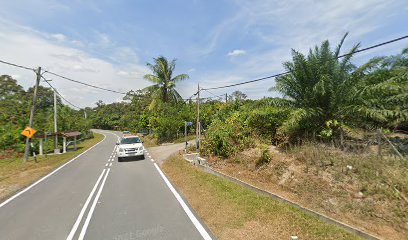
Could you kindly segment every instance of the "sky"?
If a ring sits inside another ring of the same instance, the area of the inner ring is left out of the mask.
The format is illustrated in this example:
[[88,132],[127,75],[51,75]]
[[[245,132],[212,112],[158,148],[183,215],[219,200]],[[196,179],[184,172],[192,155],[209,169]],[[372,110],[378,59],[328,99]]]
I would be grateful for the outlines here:
[[[149,71],[145,63],[153,62],[153,58],[163,55],[169,59],[177,59],[175,74],[187,73],[191,78],[177,84],[176,88],[183,97],[187,98],[197,91],[197,84],[204,88],[223,86],[279,73],[285,71],[281,63],[291,60],[291,48],[305,53],[311,48],[328,39],[334,48],[345,33],[350,32],[343,47],[344,53],[358,42],[365,47],[408,34],[408,5],[406,0],[366,0],[362,1],[348,0],[299,0],[287,1],[265,0],[104,0],[0,0],[0,59],[34,68],[40,66],[44,69],[80,81],[123,92],[140,89],[152,84],[142,78]],[[64,97],[79,107],[94,106],[99,99],[107,103],[122,100],[123,96],[76,84],[44,73],[45,75]],[[274,78],[237,87],[202,92],[203,98],[240,90],[253,99],[280,95],[267,90],[274,85]],[[408,45],[408,39],[356,55],[352,61],[358,65],[372,57],[397,54]],[[0,74],[12,75],[26,89],[35,83],[35,72],[0,64]]]

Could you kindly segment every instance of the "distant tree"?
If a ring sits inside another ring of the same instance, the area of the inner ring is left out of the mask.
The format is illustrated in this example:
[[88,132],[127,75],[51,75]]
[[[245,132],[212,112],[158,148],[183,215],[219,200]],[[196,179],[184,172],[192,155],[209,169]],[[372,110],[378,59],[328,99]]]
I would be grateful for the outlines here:
[[167,103],[168,102],[174,101],[176,102],[182,100],[181,96],[179,94],[175,89],[176,82],[184,80],[190,77],[186,74],[181,74],[173,77],[173,73],[175,68],[176,60],[174,59],[169,62],[164,56],[159,56],[158,58],[154,58],[154,64],[148,63],[147,62],[147,66],[152,70],[152,74],[147,74],[143,77],[147,80],[154,83],[154,85],[145,88],[144,90],[152,93],[152,98],[153,96],[151,107],[155,106],[157,103],[158,98],[163,102]]
[[246,99],[247,97],[247,95],[242,92],[238,90],[236,91],[235,91],[232,93],[231,94],[229,98],[230,101],[235,101],[233,100],[240,102]]

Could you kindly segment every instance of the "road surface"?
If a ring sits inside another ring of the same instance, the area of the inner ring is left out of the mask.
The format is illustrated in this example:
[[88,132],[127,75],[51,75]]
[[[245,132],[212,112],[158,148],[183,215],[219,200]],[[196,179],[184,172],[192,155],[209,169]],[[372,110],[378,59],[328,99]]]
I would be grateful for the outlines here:
[[163,174],[154,159],[162,160],[172,152],[182,149],[185,144],[178,144],[155,148],[151,155],[148,148],[145,160],[122,162],[117,162],[115,150],[118,132],[100,131],[106,136],[103,141],[43,179],[0,204],[0,239],[38,239],[42,240],[51,239],[90,239],[101,240],[105,239],[122,240],[145,239],[211,239],[210,235],[183,200],[174,189]]

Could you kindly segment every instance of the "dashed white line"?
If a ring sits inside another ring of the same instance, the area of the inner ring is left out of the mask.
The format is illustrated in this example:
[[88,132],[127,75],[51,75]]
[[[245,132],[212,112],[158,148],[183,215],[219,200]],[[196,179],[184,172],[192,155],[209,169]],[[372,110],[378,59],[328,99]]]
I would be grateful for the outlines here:
[[77,230],[79,225],[82,220],[84,214],[89,204],[91,199],[95,192],[99,183],[102,178],[103,174],[105,173],[105,169],[104,168],[93,188],[84,205],[80,212],[80,213],[75,223],[72,228],[70,233],[67,238],[67,240],[72,240]]
[[208,233],[198,220],[191,211],[179,194],[174,188],[161,170],[155,162],[154,165],[157,170],[165,182],[166,184],[174,195],[181,206],[186,213],[203,238],[205,240],[212,240],[211,236]]
[[112,165],[112,163],[109,163],[109,167],[113,166]]
[[105,183],[110,171],[110,169],[108,169],[105,175],[100,187],[96,196],[89,211],[86,219],[83,226],[79,236],[78,240],[83,240],[86,233],[87,228],[91,219],[92,215],[94,211],[99,198],[103,189]]
[[106,163],[105,167],[109,166],[108,165],[108,163]]

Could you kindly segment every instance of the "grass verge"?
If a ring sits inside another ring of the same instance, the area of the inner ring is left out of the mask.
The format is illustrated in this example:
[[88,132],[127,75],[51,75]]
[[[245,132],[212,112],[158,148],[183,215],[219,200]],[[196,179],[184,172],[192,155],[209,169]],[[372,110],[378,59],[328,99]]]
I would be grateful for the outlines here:
[[290,239],[291,236],[297,236],[301,239],[361,239],[349,233],[344,230],[332,225],[327,224],[288,205],[277,201],[257,193],[224,179],[202,171],[184,161],[181,156],[174,156],[163,163],[162,167],[166,174],[187,199],[191,205],[215,235],[220,239]]
[[83,141],[77,145],[78,149],[77,151],[69,152],[59,155],[37,156],[37,164],[32,157],[25,163],[23,161],[21,157],[16,157],[4,159],[0,161],[0,201],[4,200],[25,187],[29,185],[63,164],[96,144],[103,139],[103,135],[94,132],[94,138]]

